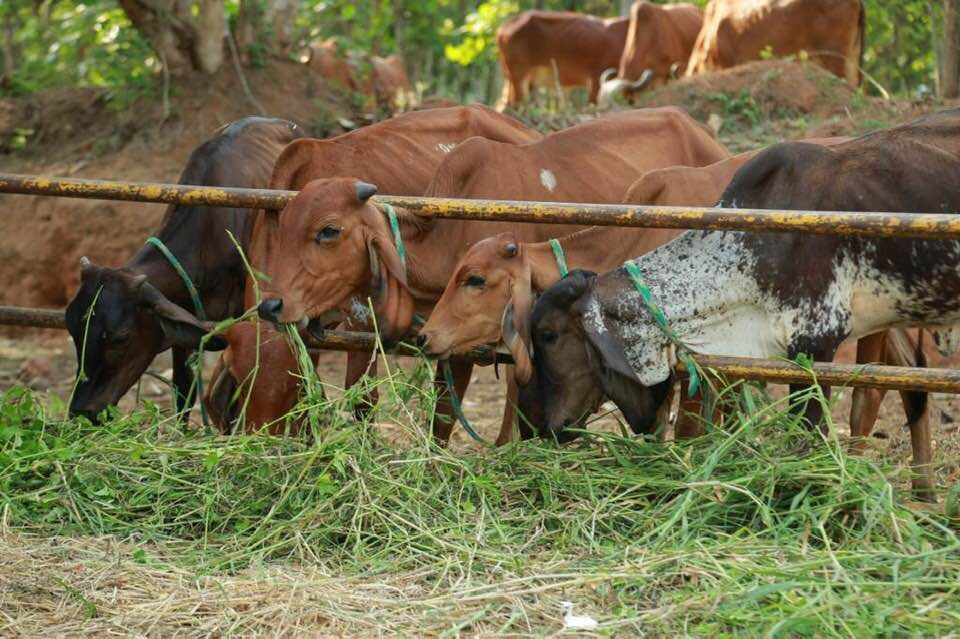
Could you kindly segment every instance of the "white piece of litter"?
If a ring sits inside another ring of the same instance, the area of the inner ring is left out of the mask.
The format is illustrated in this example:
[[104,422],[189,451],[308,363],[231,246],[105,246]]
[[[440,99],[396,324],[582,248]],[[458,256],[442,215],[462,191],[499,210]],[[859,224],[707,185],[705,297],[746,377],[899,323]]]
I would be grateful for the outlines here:
[[563,620],[565,629],[572,629],[591,630],[598,627],[598,622],[592,617],[585,615],[573,615],[574,602],[563,601],[559,603],[566,610]]

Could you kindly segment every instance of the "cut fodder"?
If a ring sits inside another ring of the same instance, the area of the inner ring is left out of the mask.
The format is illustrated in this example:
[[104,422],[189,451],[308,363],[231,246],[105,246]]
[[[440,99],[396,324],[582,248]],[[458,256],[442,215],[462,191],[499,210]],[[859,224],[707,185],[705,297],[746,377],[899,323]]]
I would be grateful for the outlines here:
[[[368,422],[354,422],[350,393],[333,399],[309,398],[298,410],[316,413],[315,428],[301,437],[217,436],[180,428],[154,411],[115,417],[96,427],[83,420],[62,420],[30,391],[10,391],[0,403],[0,497],[10,548],[52,536],[86,539],[110,536],[117,550],[99,577],[83,576],[55,588],[68,560],[29,572],[22,567],[5,574],[3,613],[20,620],[37,591],[78,618],[95,608],[98,614],[74,628],[98,628],[105,623],[145,631],[130,615],[139,606],[170,627],[203,597],[209,597],[203,624],[183,626],[194,632],[265,630],[271,609],[284,628],[339,632],[432,634],[456,629],[470,633],[542,632],[562,629],[561,600],[575,601],[578,613],[592,616],[606,629],[657,634],[763,632],[783,622],[790,630],[873,634],[879,631],[941,633],[960,622],[960,544],[945,514],[907,509],[890,484],[890,469],[845,454],[836,437],[810,433],[779,403],[752,387],[736,387],[725,394],[732,409],[726,422],[695,442],[667,444],[611,433],[585,433],[569,446],[531,440],[460,457],[435,446],[425,432],[437,403],[433,388],[412,382],[429,373],[392,369],[378,382],[381,401]],[[111,575],[139,569],[151,601],[164,601],[170,614],[128,593],[110,597]],[[408,432],[405,447],[393,447],[372,423],[387,420]],[[274,594],[252,598],[239,613],[231,590],[272,588]],[[178,575],[197,575],[189,593],[175,583]],[[223,604],[212,595],[214,582],[224,584]],[[264,580],[278,574],[290,576],[265,587]],[[290,608],[269,608],[282,599]],[[807,398],[823,400],[816,389]]]

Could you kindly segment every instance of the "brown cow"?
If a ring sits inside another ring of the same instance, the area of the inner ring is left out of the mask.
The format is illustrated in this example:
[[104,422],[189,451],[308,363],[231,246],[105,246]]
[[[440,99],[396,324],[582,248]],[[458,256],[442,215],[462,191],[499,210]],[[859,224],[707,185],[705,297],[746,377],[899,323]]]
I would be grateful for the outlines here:
[[[505,229],[504,223],[454,220],[427,221],[401,212],[400,219],[409,269],[405,276],[384,215],[342,183],[314,182],[280,216],[278,239],[262,269],[272,276],[268,298],[260,304],[261,316],[276,322],[299,322],[338,308],[348,312],[354,298],[374,293],[379,328],[390,338],[399,338],[409,330],[414,310],[427,314],[442,292],[460,255],[472,244]],[[510,145],[477,138],[463,143],[442,163],[425,195],[482,198],[585,202],[616,202],[636,175],[653,167],[684,163],[704,166],[728,155],[704,128],[680,110],[668,108],[630,111],[594,120],[525,145]],[[521,241],[539,241],[569,233],[570,226],[522,224],[505,226]],[[462,394],[469,379],[470,363],[455,362],[457,391]],[[448,439],[452,423],[434,422],[434,433],[442,442]],[[304,229],[316,226],[314,235],[304,236]]]
[[860,69],[864,47],[865,11],[862,0],[755,0],[749,3],[738,0],[711,0],[706,9],[703,27],[698,37],[686,71],[686,76],[731,67],[758,59],[765,50],[770,50],[775,57],[783,57],[804,51],[830,72],[844,79],[853,87],[859,86],[861,78]]
[[661,84],[686,69],[695,42],[703,24],[703,15],[699,8],[690,4],[659,5],[645,0],[637,0],[632,5],[624,50],[614,79],[608,79],[613,69],[604,71],[598,102],[602,105],[611,103],[616,95],[623,95],[628,98],[641,90]]
[[[453,148],[467,138],[481,136],[507,143],[529,142],[539,138],[540,134],[525,127],[517,121],[481,106],[466,106],[422,111],[405,114],[329,139],[303,139],[286,147],[277,160],[270,186],[277,189],[299,190],[310,180],[321,177],[355,177],[380,184],[384,193],[399,195],[422,195],[436,168]],[[270,339],[271,329],[265,329],[260,342],[260,372],[253,384],[253,398],[236,403],[232,409],[222,402],[236,396],[237,381],[249,378],[253,360],[249,350],[256,341],[250,329],[235,327],[226,335],[232,349],[248,351],[237,355],[225,355],[210,386],[207,404],[211,414],[226,416],[226,420],[217,422],[224,430],[237,416],[236,407],[248,405],[246,429],[252,430],[280,418],[292,408],[297,398],[297,388],[284,384],[285,393],[279,393],[273,378],[299,372],[296,359],[284,339]],[[369,354],[353,353],[348,356],[347,386],[353,384],[367,369]],[[251,261],[256,265],[260,259],[258,253],[265,251],[266,233],[263,226],[264,217],[260,215],[251,240]],[[255,302],[252,290],[247,290],[247,308]],[[213,387],[220,389],[213,395]]]
[[497,30],[499,57],[505,80],[503,101],[510,105],[519,104],[526,99],[535,73],[548,75],[553,85],[554,81],[564,88],[588,86],[590,103],[596,103],[600,85],[600,77],[604,70],[618,66],[623,49],[629,22],[627,18],[603,19],[593,16],[570,12],[526,11],[504,22]]

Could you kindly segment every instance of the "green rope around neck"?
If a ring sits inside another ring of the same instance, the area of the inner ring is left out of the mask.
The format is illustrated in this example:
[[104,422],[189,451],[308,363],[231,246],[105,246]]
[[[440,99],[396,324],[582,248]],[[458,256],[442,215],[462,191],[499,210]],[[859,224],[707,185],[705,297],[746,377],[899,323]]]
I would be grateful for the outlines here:
[[560,243],[557,239],[551,239],[548,241],[556,261],[561,278],[566,277],[569,271],[563,249]]
[[[453,410],[456,417],[461,423],[467,433],[476,441],[485,445],[490,444],[478,434],[463,412],[460,400],[455,390],[452,370],[448,359],[441,362],[441,366]],[[388,219],[394,243],[406,276],[407,270],[406,253],[400,230],[398,217],[392,205],[385,203],[380,203]],[[414,315],[414,323],[421,325],[425,323],[425,319],[419,315]]]
[[146,239],[146,244],[156,247],[166,259],[182,280],[191,298],[197,317],[202,321],[206,321],[207,317],[198,291],[192,280],[178,259],[158,237],[151,236]]
[[[198,291],[192,280],[178,259],[158,237],[152,235],[146,239],[146,244],[151,245],[158,249],[182,280],[191,298],[197,318],[201,321],[207,321],[207,317]],[[203,399],[204,394],[202,376],[202,341],[201,348],[196,351],[188,358],[187,365],[193,369],[202,421],[205,427],[209,428],[209,419]],[[188,392],[188,397],[192,390]]]
[[700,387],[700,378],[697,366],[689,351],[671,327],[663,310],[654,303],[650,289],[645,283],[639,268],[631,259],[623,264],[630,277],[635,288],[639,293],[645,305],[661,331],[676,348],[677,356],[684,361],[690,379],[688,391],[689,398],[695,396]]

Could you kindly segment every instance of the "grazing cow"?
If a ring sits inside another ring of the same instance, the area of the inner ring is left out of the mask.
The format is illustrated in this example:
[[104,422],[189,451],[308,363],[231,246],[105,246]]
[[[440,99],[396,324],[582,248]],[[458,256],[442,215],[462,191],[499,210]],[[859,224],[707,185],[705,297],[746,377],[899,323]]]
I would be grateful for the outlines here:
[[604,70],[618,65],[623,51],[629,20],[625,18],[603,19],[593,16],[570,12],[526,11],[503,23],[497,30],[497,39],[500,63],[505,77],[504,100],[507,105],[517,105],[526,99],[535,74],[549,77],[551,86],[555,83],[564,88],[588,87],[590,103],[596,103],[600,85],[600,77]]
[[[631,7],[628,30],[622,56],[617,70],[609,69],[603,73],[598,101],[602,105],[609,104],[617,94],[629,98],[639,91],[662,84],[686,69],[692,49],[703,24],[703,15],[699,8],[690,4],[659,5],[645,0],[636,0]],[[609,79],[615,72],[616,78]]]
[[[66,309],[66,322],[77,351],[78,369],[76,385],[69,412],[95,419],[102,409],[115,404],[134,385],[157,354],[173,346],[173,381],[177,391],[176,409],[180,412],[193,405],[193,376],[185,362],[207,329],[192,314],[195,308],[185,283],[167,258],[154,244],[146,244],[121,268],[102,267],[81,260],[81,286]],[[244,267],[228,231],[244,246],[249,238],[252,218],[248,209],[179,205],[170,205],[156,236],[178,260],[195,286],[209,320],[220,320],[242,313]],[[285,120],[250,117],[220,128],[212,138],[193,151],[179,181],[183,184],[260,188],[266,188],[275,159],[286,144],[304,134],[296,125]],[[212,351],[213,341],[205,347]]]
[[[475,242],[505,229],[504,223],[455,220],[426,220],[400,212],[400,224],[410,273],[404,274],[385,216],[369,202],[351,192],[348,183],[313,182],[281,213],[277,243],[262,270],[271,275],[270,292],[260,307],[262,317],[281,323],[296,323],[338,308],[348,313],[353,299],[374,293],[379,329],[392,340],[409,331],[414,310],[427,314],[441,294],[462,252]],[[583,202],[616,202],[636,175],[650,168],[681,163],[703,166],[728,155],[704,128],[680,110],[669,108],[631,111],[594,120],[525,145],[512,145],[476,138],[463,143],[439,167],[426,195],[435,196]],[[569,232],[570,226],[521,224],[512,226],[518,241],[540,241]],[[470,363],[453,362],[458,393],[462,394],[469,379]],[[445,442],[452,424],[435,423],[434,433]],[[303,229],[313,225],[321,235],[304,244]]]
[[758,59],[766,50],[779,58],[804,51],[830,72],[845,80],[853,87],[858,87],[861,79],[860,67],[864,48],[865,12],[862,0],[756,0],[749,2],[738,0],[711,0],[705,11],[704,23],[691,54],[686,76],[731,67]]
[[[842,237],[807,234],[692,231],[633,262],[682,343],[694,353],[755,357],[793,357],[806,352],[818,361],[829,361],[842,340],[865,336],[891,327],[912,325],[929,327],[939,350],[949,351],[960,314],[960,242],[948,241]],[[546,291],[534,308],[530,330],[537,365],[535,397],[543,402],[546,430],[557,433],[586,416],[604,393],[613,400],[636,429],[649,430],[669,383],[677,348],[651,318],[625,267],[599,276],[579,270]],[[960,211],[960,110],[953,109],[831,147],[789,142],[767,149],[739,170],[721,198],[721,205],[749,208],[947,212]],[[913,462],[918,468],[914,488],[925,494],[934,487],[928,450]],[[820,403],[808,402],[805,412],[811,424],[820,421]],[[915,433],[915,441],[929,439],[929,434]]]
[[[542,136],[513,119],[481,106],[465,106],[421,111],[405,114],[329,139],[301,139],[289,145],[277,160],[270,186],[277,189],[301,190],[310,180],[326,177],[353,177],[382,185],[383,192],[394,195],[422,195],[440,162],[459,144],[468,138],[479,136],[509,144],[534,141]],[[212,415],[223,416],[217,423],[225,429],[238,418],[240,408],[247,406],[245,429],[251,431],[279,419],[295,405],[300,385],[291,383],[294,374],[299,374],[296,357],[284,338],[274,338],[275,332],[268,328],[262,330],[258,375],[252,376],[257,343],[255,330],[235,327],[226,334],[231,351],[245,351],[231,355],[226,353],[210,385],[207,405]],[[371,358],[369,353],[349,353],[346,386],[351,385],[367,371]],[[250,257],[254,265],[258,264],[269,234],[266,222],[275,216],[260,216],[253,234],[258,254]],[[238,382],[249,378],[253,390],[248,400],[246,393],[237,393]],[[272,424],[273,431],[283,428],[281,424]],[[251,290],[249,302],[254,303]],[[239,401],[223,403],[233,398]]]

